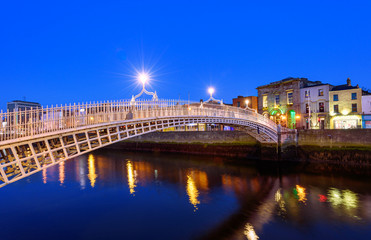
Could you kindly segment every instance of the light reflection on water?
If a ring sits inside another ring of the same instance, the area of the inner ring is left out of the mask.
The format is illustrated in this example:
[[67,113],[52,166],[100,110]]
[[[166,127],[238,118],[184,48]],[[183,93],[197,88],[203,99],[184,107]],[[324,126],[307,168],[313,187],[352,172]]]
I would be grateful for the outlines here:
[[194,207],[194,211],[197,211],[198,207],[196,206],[201,203],[200,202],[198,199],[199,197],[199,192],[196,186],[195,182],[193,178],[194,172],[192,172],[187,175],[187,193],[189,197],[189,201]]
[[65,179],[65,162],[60,162],[59,165],[59,180],[61,187],[64,183]]
[[131,161],[127,161],[126,165],[127,169],[127,173],[128,185],[130,192],[130,194],[134,195],[135,191],[136,183],[136,175],[134,171],[132,162]]
[[93,154],[89,154],[88,161],[88,172],[89,172],[88,176],[90,183],[91,187],[94,188],[96,180],[98,176],[96,173],[95,166],[95,159]]
[[[340,177],[316,176],[302,173],[279,176],[260,172],[257,168],[231,163],[227,164],[221,159],[216,160],[193,156],[140,153],[115,152],[103,150],[67,161],[36,174],[24,181],[20,181],[0,189],[0,197],[3,201],[0,210],[7,218],[0,221],[2,228],[0,239],[10,240],[28,239],[27,231],[33,231],[37,239],[65,239],[69,238],[90,239],[241,239],[255,240],[260,239],[341,239],[346,236],[351,236],[355,239],[369,239],[371,235],[371,210],[371,183],[365,180]],[[44,231],[37,232],[40,224],[44,226]],[[16,231],[19,225],[23,226],[23,231]],[[139,229],[144,228],[151,229],[150,233]],[[54,231],[63,232],[55,236]]]

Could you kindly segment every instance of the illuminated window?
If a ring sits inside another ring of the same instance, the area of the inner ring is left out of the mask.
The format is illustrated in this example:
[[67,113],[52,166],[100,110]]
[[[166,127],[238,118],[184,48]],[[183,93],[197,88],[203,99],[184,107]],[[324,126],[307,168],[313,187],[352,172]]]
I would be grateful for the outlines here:
[[293,92],[288,92],[287,95],[287,104],[293,104]]
[[319,112],[324,112],[324,102],[319,102]]
[[339,95],[335,94],[333,96],[333,101],[339,101],[338,96]]
[[310,96],[310,91],[305,91],[305,98],[309,98]]
[[334,105],[334,113],[339,113],[339,110],[338,105]]
[[306,113],[309,113],[309,104],[307,102],[306,107]]
[[318,89],[318,96],[323,96],[324,94],[323,89]]
[[357,93],[353,93],[352,92],[351,97],[352,100],[356,100],[357,98]]
[[279,95],[275,95],[275,104],[278,105],[279,105],[280,101],[280,96]]
[[357,112],[357,104],[352,104],[352,112]]
[[267,95],[264,95],[263,98],[263,108],[267,108],[268,106],[268,102]]

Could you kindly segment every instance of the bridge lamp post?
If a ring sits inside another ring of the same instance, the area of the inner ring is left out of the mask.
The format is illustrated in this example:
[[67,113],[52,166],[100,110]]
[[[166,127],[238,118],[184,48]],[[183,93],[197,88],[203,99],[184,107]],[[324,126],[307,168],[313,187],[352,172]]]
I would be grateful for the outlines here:
[[148,95],[151,95],[153,101],[157,101],[158,99],[158,97],[156,91],[154,92],[150,92],[145,89],[145,87],[146,83],[150,80],[150,76],[147,73],[143,72],[141,73],[139,73],[137,77],[138,81],[142,84],[142,89],[140,93],[134,96],[133,94],[131,101],[133,104],[137,98],[138,98],[144,93]]
[[209,95],[210,93],[210,98],[206,101],[205,101],[206,103],[212,101],[214,101],[220,103],[222,106],[223,104],[223,100],[219,100],[214,98],[213,95],[215,91],[216,90],[212,87],[209,87],[208,90]]

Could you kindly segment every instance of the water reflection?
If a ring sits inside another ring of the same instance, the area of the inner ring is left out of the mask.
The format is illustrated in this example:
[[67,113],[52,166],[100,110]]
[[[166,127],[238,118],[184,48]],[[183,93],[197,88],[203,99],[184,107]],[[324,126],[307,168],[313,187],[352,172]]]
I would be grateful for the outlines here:
[[131,161],[127,161],[126,165],[127,171],[128,187],[129,185],[130,194],[134,195],[135,191],[136,183],[136,172],[134,172],[133,165]]
[[42,179],[44,184],[48,183],[47,182],[47,169],[43,169],[42,172]]
[[77,174],[79,181],[81,190],[86,188],[86,159],[80,158],[79,157],[77,164]]
[[247,223],[245,227],[245,229],[244,233],[248,240],[258,240],[259,238],[256,233],[253,227],[250,223]]
[[299,202],[305,203],[307,199],[306,196],[305,188],[299,185],[296,185],[296,188],[294,190],[295,195],[296,195]]
[[[367,181],[349,181],[341,177],[315,176],[300,174],[277,176],[273,174],[265,174],[252,167],[229,164],[212,160],[206,163],[187,158],[178,157],[174,159],[163,155],[117,153],[113,154],[102,151],[77,158],[43,170],[38,179],[39,183],[51,185],[57,183],[55,189],[71,189],[77,185],[78,190],[98,194],[98,189],[111,189],[114,194],[108,198],[100,197],[106,202],[112,204],[113,213],[118,209],[126,207],[124,212],[133,210],[132,214],[145,215],[148,220],[143,220],[144,225],[152,224],[156,220],[160,226],[170,225],[177,221],[177,226],[182,226],[182,221],[187,222],[187,226],[177,228],[170,239],[189,239],[195,233],[203,239],[286,239],[269,233],[284,226],[287,233],[282,235],[289,239],[290,233],[298,234],[297,239],[309,239],[297,231],[298,225],[315,235],[322,229],[314,227],[318,224],[324,224],[323,228],[331,232],[331,226],[345,225],[353,227],[358,224],[371,225],[371,184]],[[123,196],[135,196],[128,205]],[[106,212],[103,207],[93,211]],[[116,206],[113,199],[121,199]],[[94,202],[95,196],[86,195]],[[101,203],[97,202],[94,206],[99,207]],[[124,218],[122,214],[117,216],[119,219]],[[80,204],[85,207],[86,200]],[[150,218],[153,214],[157,218]],[[103,220],[110,222],[109,218]],[[162,218],[162,213],[167,216]],[[161,209],[160,213],[155,210]]]
[[59,163],[59,179],[60,185],[63,185],[65,180],[65,162],[63,161]]
[[200,202],[198,199],[199,195],[199,192],[196,186],[195,182],[193,178],[194,173],[192,171],[191,173],[187,175],[187,193],[189,197],[189,201],[194,207],[194,211],[197,211],[198,207],[196,206],[201,203]]
[[96,180],[98,176],[96,173],[95,166],[95,159],[93,154],[89,154],[88,161],[88,173],[89,171],[88,177],[90,181],[91,187],[94,188]]

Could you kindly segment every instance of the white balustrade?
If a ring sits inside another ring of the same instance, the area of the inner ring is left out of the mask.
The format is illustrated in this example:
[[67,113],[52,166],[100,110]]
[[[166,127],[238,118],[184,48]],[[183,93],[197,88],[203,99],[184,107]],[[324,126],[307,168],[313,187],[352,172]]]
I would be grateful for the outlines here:
[[133,119],[164,117],[189,116],[201,116],[231,118],[249,120],[261,124],[277,132],[277,125],[272,121],[253,111],[230,106],[204,103],[195,102],[172,100],[156,100],[158,101],[147,100],[137,101],[133,103],[129,100],[78,104],[52,107],[45,107],[28,110],[11,112],[0,112],[0,144],[4,141],[23,138],[48,133],[57,132],[63,130],[89,126],[106,124]]

